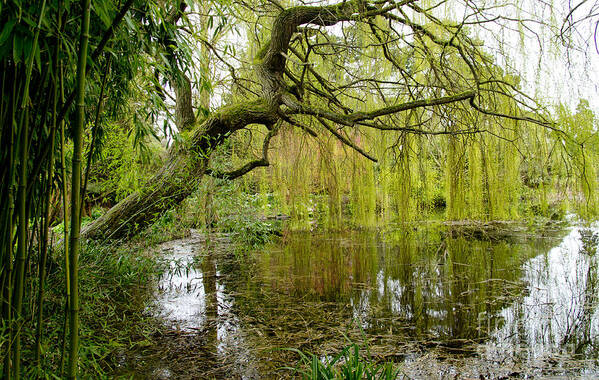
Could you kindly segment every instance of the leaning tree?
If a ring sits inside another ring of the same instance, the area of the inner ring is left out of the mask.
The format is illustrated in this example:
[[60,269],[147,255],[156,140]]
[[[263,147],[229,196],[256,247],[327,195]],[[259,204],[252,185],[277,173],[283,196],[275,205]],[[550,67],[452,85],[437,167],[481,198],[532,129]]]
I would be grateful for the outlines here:
[[[258,7],[241,1],[230,8],[236,16],[246,18],[256,26],[242,38],[256,44],[246,51],[254,55],[253,60],[242,67],[231,65],[218,49],[206,39],[200,39],[205,48],[212,50],[214,59],[223,59],[235,81],[236,95],[222,100],[228,103],[199,122],[192,122],[191,132],[170,148],[168,159],[161,170],[138,191],[130,195],[85,229],[83,235],[89,238],[114,238],[133,232],[151,223],[157,216],[181,202],[192,193],[204,174],[234,179],[258,167],[268,165],[269,142],[284,125],[296,126],[311,134],[317,135],[308,125],[317,124],[344,144],[372,160],[376,160],[345,132],[358,127],[418,134],[454,134],[483,132],[475,125],[429,129],[422,124],[406,125],[397,115],[416,110],[443,116],[468,108],[488,117],[495,117],[522,123],[532,123],[559,131],[541,107],[518,86],[519,78],[498,66],[493,44],[486,44],[483,39],[511,28],[529,28],[528,23],[552,29],[552,24],[515,18],[507,9],[497,12],[500,1],[488,8],[469,1],[456,2],[454,12],[461,17],[442,17],[444,2],[408,0],[347,1],[331,4],[287,6],[272,0]],[[220,172],[210,169],[210,156],[214,149],[235,132],[256,124],[266,127],[261,158],[230,172]],[[191,107],[191,102],[177,99],[177,114],[194,114],[181,108]],[[268,26],[259,25],[258,18],[271,20]],[[475,36],[473,32],[477,27],[484,31]],[[186,12],[185,3],[176,10]],[[189,91],[174,91],[188,96]]]

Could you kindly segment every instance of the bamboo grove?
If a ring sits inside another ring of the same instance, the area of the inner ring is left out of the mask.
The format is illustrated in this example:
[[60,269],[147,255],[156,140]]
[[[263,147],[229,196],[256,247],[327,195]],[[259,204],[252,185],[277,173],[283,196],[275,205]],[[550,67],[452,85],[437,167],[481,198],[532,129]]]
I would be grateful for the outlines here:
[[[324,227],[344,228],[348,217],[353,226],[370,227],[425,218],[442,209],[446,219],[514,219],[576,211],[584,217],[596,213],[597,118],[587,102],[581,101],[575,112],[562,105],[553,111],[525,95],[516,72],[500,66],[474,35],[478,23],[443,21],[436,13],[435,1],[355,1],[304,7],[290,1],[234,2],[64,0],[0,1],[0,182],[0,261],[2,378],[9,379],[53,374],[73,379],[78,376],[80,294],[78,290],[80,235],[119,230],[128,221],[135,233],[196,191],[202,197],[218,196],[219,186],[208,185],[205,174],[230,180],[242,176],[240,190],[257,195],[265,208],[274,205],[291,216],[296,228],[308,228],[315,213]],[[86,231],[80,230],[87,189],[105,159],[101,150],[125,137],[135,144],[139,157],[166,163],[163,169],[152,166],[157,176],[124,192],[123,201]],[[45,297],[49,276],[62,276],[62,309],[46,310]],[[61,352],[48,354],[48,336],[44,326],[49,312],[63,314],[62,331],[52,333]],[[485,9],[464,5],[475,16],[483,15]],[[164,187],[171,197],[152,198]],[[295,18],[305,20],[288,28],[284,23]],[[161,153],[152,153],[151,140]],[[52,229],[62,223],[61,234]],[[326,32],[334,24],[339,31]]]
[[[84,1],[79,2],[58,0],[34,2],[9,1],[0,3],[0,56],[2,101],[0,105],[1,130],[0,137],[2,168],[2,215],[0,280],[2,285],[2,377],[8,379],[40,375],[49,368],[44,358],[48,344],[45,337],[44,292],[48,270],[55,276],[64,276],[64,325],[59,337],[63,348],[49,372],[76,379],[78,368],[78,258],[81,215],[91,164],[98,155],[97,149],[102,139],[102,125],[111,120],[128,129],[139,139],[153,132],[140,122],[158,113],[164,106],[161,97],[146,100],[154,104],[152,115],[134,111],[131,119],[122,118],[134,105],[128,100],[139,88],[130,83],[134,76],[145,75],[154,78],[152,73],[140,71],[147,63],[147,56],[139,55],[139,51],[150,51],[152,38],[167,38],[169,31],[158,29],[146,20],[151,17],[158,22],[167,17],[167,10],[153,3],[143,2],[134,10],[132,0],[124,2],[96,2]],[[51,226],[64,222],[64,235],[51,234]],[[159,67],[165,73],[175,63],[174,59]],[[126,17],[129,24],[128,28],[121,27]],[[144,85],[151,86],[157,84],[154,79]]]

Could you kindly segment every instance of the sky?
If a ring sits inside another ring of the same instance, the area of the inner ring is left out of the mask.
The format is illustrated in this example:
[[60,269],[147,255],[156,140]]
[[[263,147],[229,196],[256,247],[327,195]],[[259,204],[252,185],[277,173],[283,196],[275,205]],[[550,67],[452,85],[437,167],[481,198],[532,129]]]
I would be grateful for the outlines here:
[[[599,14],[593,17],[585,18],[588,14],[599,13],[599,1],[571,0],[483,0],[475,2],[489,5],[496,4],[500,6],[488,14],[497,17],[526,19],[525,26],[519,29],[513,21],[500,21],[488,24],[488,28],[478,28],[477,33],[485,43],[485,48],[495,51],[498,63],[512,67],[524,79],[523,88],[529,93],[547,104],[564,103],[574,110],[580,98],[588,100],[592,109],[599,115],[599,56],[595,36]],[[463,18],[464,2],[473,2],[466,0],[452,0],[448,6],[456,19]],[[579,3],[583,3],[572,15],[573,20],[577,21],[575,27],[570,29],[564,28],[564,20],[570,9],[575,8]],[[563,29],[568,33],[570,47],[564,46],[565,41],[557,36]]]

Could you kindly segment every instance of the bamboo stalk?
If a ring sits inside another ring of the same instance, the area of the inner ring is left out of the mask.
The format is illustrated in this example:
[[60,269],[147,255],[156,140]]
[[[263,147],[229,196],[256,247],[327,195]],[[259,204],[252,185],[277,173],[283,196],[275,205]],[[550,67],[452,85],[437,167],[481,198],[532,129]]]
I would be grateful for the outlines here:
[[[20,174],[17,200],[19,217],[18,228],[18,247],[16,260],[17,266],[15,284],[15,311],[16,317],[22,321],[22,306],[24,285],[25,265],[27,245],[27,234],[28,220],[26,210],[28,149],[29,109],[29,88],[35,53],[37,48],[41,23],[44,13],[46,1],[44,0],[42,4],[39,18],[34,37],[31,53],[27,62],[25,77],[25,82],[21,106],[20,135],[19,148]],[[14,340],[15,344],[13,353],[14,357],[14,379],[20,378],[20,370],[21,348],[20,335],[21,327],[16,329]]]
[[[18,222],[17,227],[18,241],[16,261],[15,296],[15,316],[20,323],[22,319],[22,307],[24,284],[25,265],[27,245],[27,231],[26,198],[27,151],[28,130],[29,124],[29,116],[28,107],[23,112],[23,116],[24,121],[21,126],[21,131],[19,139],[19,158],[20,164],[19,183],[17,193],[17,200]],[[17,380],[20,376],[20,361],[21,349],[20,334],[21,328],[17,328],[15,332],[13,356],[14,376]]]
[[79,339],[79,309],[78,286],[78,259],[80,244],[81,210],[80,206],[81,198],[81,170],[83,131],[84,127],[84,106],[86,70],[90,17],[90,0],[81,0],[83,16],[82,18],[80,44],[77,71],[77,117],[73,135],[74,149],[72,163],[71,206],[71,232],[70,269],[70,337],[69,364],[67,378],[76,380],[77,374]]
[[[60,147],[61,161],[62,189],[63,213],[63,228],[64,252],[65,286],[65,296],[64,317],[62,341],[61,354],[59,369],[60,376],[62,377],[64,373],[64,366],[66,353],[67,330],[69,315],[70,285],[69,267],[70,269],[69,258],[69,241],[68,236],[69,214],[68,209],[67,192],[65,156],[65,126],[64,119],[60,121],[61,135],[61,143]],[[60,82],[61,102],[64,102],[63,68],[61,63],[60,70]]]
[[[50,215],[50,205],[54,172],[54,150],[56,130],[58,95],[58,89],[59,85],[57,75],[59,55],[60,51],[60,43],[57,38],[53,66],[53,73],[54,77],[53,84],[53,88],[52,123],[50,135],[50,155],[48,165],[49,165],[46,184],[46,198],[45,202],[43,234],[41,241],[42,247],[40,256],[38,272],[39,272],[38,284],[39,288],[37,303],[37,322],[36,331],[35,360],[39,374],[41,375],[42,328],[43,312],[44,282],[45,283],[48,248]],[[57,28],[60,33],[61,27],[61,12],[59,3],[58,16],[58,24]]]
[[4,315],[5,320],[8,327],[8,343],[4,361],[4,378],[10,379],[12,374],[12,357],[11,352],[13,332],[12,325],[12,297],[13,283],[12,278],[14,269],[13,256],[13,242],[14,228],[13,217],[15,205],[14,200],[15,160],[14,139],[15,133],[14,129],[16,122],[16,99],[17,85],[14,80],[12,92],[10,128],[9,132],[10,136],[8,172],[8,209],[6,217],[6,227],[3,237],[4,242],[6,259],[6,281],[4,293],[5,300]]

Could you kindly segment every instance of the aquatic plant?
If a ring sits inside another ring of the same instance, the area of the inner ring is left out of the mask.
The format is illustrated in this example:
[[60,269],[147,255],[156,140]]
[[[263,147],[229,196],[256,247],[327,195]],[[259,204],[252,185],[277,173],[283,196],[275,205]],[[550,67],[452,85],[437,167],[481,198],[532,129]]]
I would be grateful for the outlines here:
[[320,358],[315,354],[295,349],[287,349],[296,353],[300,358],[297,367],[285,367],[296,375],[300,375],[303,380],[359,380],[363,379],[372,380],[392,380],[397,379],[400,375],[400,370],[395,368],[394,363],[388,363],[378,364],[372,358],[364,357],[360,352],[361,348],[357,343],[352,343],[346,347],[337,354],[329,358]]

